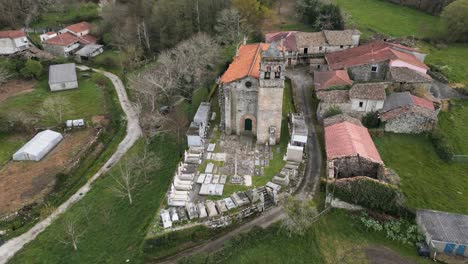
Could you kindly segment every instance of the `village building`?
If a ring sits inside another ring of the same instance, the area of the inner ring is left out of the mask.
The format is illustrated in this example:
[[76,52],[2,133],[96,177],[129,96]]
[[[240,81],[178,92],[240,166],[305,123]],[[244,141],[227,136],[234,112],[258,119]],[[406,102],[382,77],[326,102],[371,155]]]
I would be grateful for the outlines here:
[[386,98],[384,106],[380,111],[379,117],[385,123],[385,131],[397,133],[420,133],[432,130],[437,122],[437,117],[439,110],[435,109],[434,105],[431,101],[413,95],[409,92],[401,92],[397,93],[393,93]]
[[411,69],[406,67],[394,67],[390,69],[390,74],[388,79],[393,83],[393,89],[399,91],[408,91],[413,92],[419,89],[429,92],[433,82],[432,78],[428,75]]
[[74,89],[78,88],[78,81],[76,71],[76,67],[74,63],[70,63],[66,64],[51,65],[49,68],[49,79],[48,83],[51,91],[60,91]]
[[41,43],[51,38],[57,37],[58,33],[51,31],[40,35],[40,37]]
[[86,22],[81,22],[74,24],[66,27],[60,31],[59,30],[59,34],[62,34],[68,32],[78,37],[84,36],[90,34],[92,26],[90,23]]
[[329,70],[347,70],[351,79],[356,82],[372,82],[391,81],[391,74],[390,70],[393,68],[407,68],[417,72],[429,78],[426,74],[429,67],[414,55],[412,51],[406,50],[387,42],[379,41],[341,51],[326,54],[325,58],[327,62]]
[[75,59],[76,61],[81,63],[82,62],[87,61],[94,57],[98,56],[98,55],[103,53],[103,45],[91,44],[87,45],[75,52]]
[[416,214],[416,221],[425,237],[425,240],[435,257],[439,253],[457,256],[468,257],[468,216],[464,215],[430,210],[418,210]]
[[36,135],[15,153],[13,155],[13,160],[18,161],[39,161],[53,149],[56,145],[60,143],[63,137],[60,133],[50,130],[47,130],[40,132]]
[[73,55],[80,47],[88,45],[96,44],[97,40],[95,37],[89,34],[91,30],[91,25],[86,22],[81,22],[67,27],[59,31],[57,35],[53,37],[45,37],[42,43],[44,50],[54,55],[64,57],[68,57]]
[[345,70],[338,70],[334,71],[314,71],[314,86],[316,91],[322,90],[326,90],[330,88],[343,87],[350,86],[354,83],[353,82],[349,77],[348,72]]
[[345,115],[337,115],[324,120],[325,132],[325,144],[327,160],[327,165],[329,172],[329,178],[335,179],[347,178],[359,176],[364,176],[379,180],[382,177],[384,168],[383,162],[377,150],[367,129],[363,126],[359,120]]
[[351,101],[349,95],[349,90],[333,90],[331,91],[320,91],[316,92],[316,96],[320,101],[317,108],[317,118],[322,119],[330,110],[335,109],[339,109],[343,113],[352,113],[351,105]]
[[16,53],[27,49],[30,47],[30,43],[25,32],[18,30],[10,30],[6,31],[0,31],[0,55],[8,55]]
[[307,143],[308,137],[308,129],[305,122],[304,116],[299,114],[291,114],[290,119],[291,140],[288,144],[286,155],[286,160],[291,161],[298,162],[302,162],[304,149]]
[[370,112],[374,112],[383,108],[386,97],[386,93],[385,89],[388,84],[382,83],[360,83],[352,86],[349,92],[349,96],[351,101],[351,110],[354,112],[362,112],[366,113]]
[[255,136],[259,144],[268,144],[273,145],[279,142],[281,130],[283,95],[285,75],[284,71],[285,67],[285,60],[283,52],[277,48],[276,43],[269,44],[257,43],[240,46],[233,61],[220,79],[219,92],[220,96],[219,101],[221,113],[221,126],[224,130],[226,134],[251,134]]
[[323,60],[323,55],[327,53],[346,49],[358,46],[360,38],[360,32],[356,30],[324,30],[320,32],[309,32],[287,31],[268,33],[265,37],[267,43],[278,42],[284,50],[288,66],[304,63],[313,65],[314,69],[321,69],[325,64],[325,60]]

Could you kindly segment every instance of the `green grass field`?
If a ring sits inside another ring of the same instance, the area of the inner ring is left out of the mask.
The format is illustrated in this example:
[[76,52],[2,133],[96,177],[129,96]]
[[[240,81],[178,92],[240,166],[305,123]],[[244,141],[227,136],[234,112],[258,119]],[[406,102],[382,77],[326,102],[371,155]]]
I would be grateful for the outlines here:
[[66,25],[83,21],[89,21],[97,19],[99,15],[98,5],[93,3],[88,3],[84,4],[80,4],[76,7],[71,8],[71,9],[64,12],[43,12],[37,21],[33,22],[32,27],[37,28],[45,28],[53,26],[58,26],[64,24]]
[[73,119],[84,118],[89,121],[93,115],[101,115],[106,113],[106,108],[103,91],[89,78],[80,77],[79,80],[79,88],[72,90],[56,92],[50,92],[48,85],[47,80],[43,80],[38,83],[32,92],[26,93],[9,98],[0,105],[0,115],[8,116],[9,113],[16,112],[16,113],[21,112],[30,117],[39,119],[39,125],[57,125],[49,118],[42,118],[39,111],[45,99],[52,97],[62,97],[67,99],[70,103],[64,115],[64,120],[69,119]]
[[395,37],[413,36],[418,37],[425,37],[432,36],[440,31],[441,27],[440,19],[438,17],[429,15],[421,11],[414,9],[390,3],[391,2],[380,0],[361,0],[357,1],[351,0],[332,0],[340,6],[340,8],[350,15],[350,21],[347,21],[348,25],[354,25],[363,32],[365,37],[373,33],[383,33]]
[[451,82],[459,83],[463,83],[468,90],[468,64],[466,58],[468,58],[468,44],[451,44],[445,48],[441,48],[439,49],[433,46],[426,44],[422,44],[421,46],[428,55],[425,61],[428,64],[433,65],[438,67],[446,77],[448,77]]
[[14,137],[6,134],[0,133],[0,168],[7,162],[11,159],[13,153],[14,153],[26,142],[26,138],[20,137]]
[[407,206],[414,208],[425,208],[460,213],[468,214],[468,197],[467,193],[468,185],[468,178],[466,177],[468,170],[468,163],[447,163],[441,160],[437,155],[428,136],[419,135],[392,134],[388,133],[383,136],[375,139],[374,141],[387,167],[394,169],[399,175],[401,179],[401,188],[407,199]]
[[439,121],[438,125],[445,135],[449,142],[455,149],[455,154],[462,155],[468,155],[468,100],[452,100],[450,110],[449,112],[440,112],[439,116]]
[[[413,247],[402,245],[397,242],[386,239],[383,233],[369,232],[362,228],[358,222],[343,211],[335,210],[326,214],[309,229],[304,236],[292,235],[291,237],[277,225],[271,227],[265,230],[257,229],[228,242],[227,247],[213,258],[214,262],[203,262],[202,258],[190,263],[239,263],[243,264],[258,263],[331,263],[368,263],[364,251],[368,246],[385,246],[402,255],[421,263],[430,263],[416,256],[416,251]],[[196,256],[190,258],[193,260],[197,260]]]
[[[130,206],[127,200],[117,196],[110,190],[116,183],[112,177],[107,175],[97,181],[90,192],[80,201],[71,208],[33,241],[14,257],[11,263],[68,263],[124,263],[128,258],[133,263],[143,263],[142,244],[149,225],[161,203],[168,186],[172,178],[174,170],[180,157],[181,149],[176,145],[173,137],[165,134],[160,134],[151,141],[150,150],[156,153],[161,159],[161,168],[151,173],[151,178],[149,182],[140,186],[134,193],[134,203]],[[63,223],[67,219],[73,219],[81,235],[78,244],[78,250],[74,251],[71,246],[60,242],[64,235]],[[142,149],[144,142],[140,141],[127,155],[138,153]]]

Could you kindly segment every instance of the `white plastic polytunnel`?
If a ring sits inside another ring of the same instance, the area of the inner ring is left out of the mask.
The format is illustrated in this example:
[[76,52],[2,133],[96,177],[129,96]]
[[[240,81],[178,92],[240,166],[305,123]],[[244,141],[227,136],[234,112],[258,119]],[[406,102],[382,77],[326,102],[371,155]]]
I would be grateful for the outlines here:
[[51,130],[46,130],[39,133],[35,136],[14,154],[13,155],[13,160],[21,161],[22,160],[39,161],[57,145],[64,137],[59,133]]

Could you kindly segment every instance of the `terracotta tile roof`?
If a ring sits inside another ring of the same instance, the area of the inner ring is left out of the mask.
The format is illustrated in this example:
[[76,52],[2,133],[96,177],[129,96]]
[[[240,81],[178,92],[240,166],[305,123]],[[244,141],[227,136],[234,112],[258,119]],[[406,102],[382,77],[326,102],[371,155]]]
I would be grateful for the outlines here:
[[361,125],[359,125],[345,121],[325,127],[325,139],[327,159],[332,160],[337,158],[353,156],[359,156],[377,163],[384,164],[367,129]]
[[238,55],[235,56],[232,63],[230,64],[228,68],[221,77],[220,81],[223,83],[227,83],[244,78],[248,76],[255,78],[259,78],[259,73],[261,56],[261,52],[267,50],[270,44],[260,43],[250,44],[240,46],[238,50]]
[[352,38],[353,34],[353,30],[324,30],[323,32],[327,41],[330,45],[336,46],[343,45],[353,45],[353,40]]
[[327,41],[323,32],[300,32],[296,33],[296,39],[297,47],[302,48],[311,46],[315,46],[326,45]]
[[400,60],[424,69],[428,69],[427,65],[417,59],[414,55],[405,53],[392,48],[392,45],[381,41],[377,41],[366,45],[363,45],[345,50],[326,54],[325,57],[331,69],[343,69],[354,66],[367,64],[382,61],[391,61]]
[[347,90],[333,90],[331,91],[319,91],[316,93],[317,97],[321,102],[326,103],[348,103],[350,100],[349,95],[349,91]]
[[97,42],[97,41],[96,37],[95,37],[91,35],[85,35],[81,37],[79,37],[79,42],[82,44],[88,45],[89,44],[96,44]]
[[7,31],[0,31],[0,38],[10,38],[12,39],[16,38],[25,37],[26,35],[26,33],[22,31],[18,30],[9,30]]
[[411,95],[411,99],[414,105],[415,105],[431,110],[435,110],[434,104],[430,101],[426,99],[421,98],[413,95]]
[[364,99],[373,100],[385,100],[386,96],[386,92],[385,91],[386,85],[383,83],[362,83],[358,84],[354,84],[350,90],[350,98]]
[[75,43],[79,42],[79,38],[72,34],[68,32],[65,32],[65,33],[57,35],[57,36],[46,40],[45,42],[44,40],[44,44],[54,45],[63,46],[68,46]]
[[46,35],[53,35],[58,33],[51,31],[49,32],[47,32]]
[[314,74],[314,83],[316,83],[316,90],[325,90],[328,88],[332,86],[343,85],[352,85],[353,81],[349,78],[348,72],[345,70],[337,70],[335,71],[315,71]]
[[417,71],[415,71],[406,67],[391,67],[390,70],[391,78],[394,82],[413,83],[423,83],[432,82],[432,79],[429,75],[421,73]]
[[278,42],[276,43],[281,43],[282,38],[283,40],[283,46],[284,50],[289,51],[297,51],[296,36],[297,31],[279,31],[281,32],[277,32],[269,33],[265,35],[265,39],[267,43]]
[[87,30],[91,30],[91,24],[87,22],[80,22],[66,27],[66,29],[67,29],[73,32],[77,33],[82,32]]

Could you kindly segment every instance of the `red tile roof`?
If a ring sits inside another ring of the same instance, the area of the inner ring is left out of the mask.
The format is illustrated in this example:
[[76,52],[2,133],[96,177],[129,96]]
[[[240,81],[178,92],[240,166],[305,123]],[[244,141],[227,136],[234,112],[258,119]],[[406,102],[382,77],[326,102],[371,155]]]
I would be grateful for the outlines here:
[[79,38],[72,34],[68,32],[64,32],[66,33],[60,34],[58,35],[45,41],[44,40],[44,44],[55,45],[62,46],[66,46],[79,42]]
[[435,110],[434,104],[430,101],[426,99],[422,98],[412,95],[411,94],[411,99],[414,105],[415,105],[431,110]]
[[267,50],[270,44],[260,43],[250,44],[240,46],[238,50],[238,54],[234,57],[233,61],[229,66],[220,79],[222,83],[227,83],[244,78],[248,76],[255,78],[259,78],[259,73],[261,56],[261,52]]
[[66,29],[67,29],[73,32],[77,33],[82,32],[87,30],[91,30],[91,24],[90,24],[87,22],[80,22],[66,27]]
[[377,41],[366,45],[362,45],[357,47],[341,51],[330,53],[325,56],[328,63],[331,69],[343,69],[354,66],[372,63],[374,62],[400,60],[413,65],[426,69],[429,69],[424,63],[417,59],[414,55],[405,53],[394,49],[393,45],[386,42]]
[[367,129],[361,125],[357,125],[351,122],[343,121],[345,122],[338,123],[325,127],[325,138],[327,159],[332,160],[338,158],[352,156],[359,156],[370,160],[374,162],[384,164],[377,150]]
[[80,36],[79,41],[80,43],[85,45],[90,44],[96,44],[97,42],[97,41],[96,37],[95,37],[91,35],[85,35],[81,37]]
[[0,38],[10,38],[12,39],[16,38],[25,37],[26,35],[26,33],[22,31],[18,30],[9,30],[7,31],[0,31]]
[[345,70],[337,70],[335,71],[329,71],[317,72],[319,71],[314,72],[314,82],[319,85],[316,86],[316,90],[324,90],[332,86],[341,85],[352,85],[353,81],[349,78],[348,72]]
[[279,31],[281,32],[277,32],[269,33],[265,35],[265,39],[267,43],[278,42],[276,43],[281,43],[281,40],[283,40],[283,48],[287,51],[297,51],[296,36],[297,31]]

